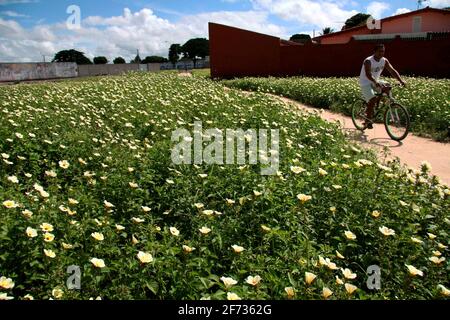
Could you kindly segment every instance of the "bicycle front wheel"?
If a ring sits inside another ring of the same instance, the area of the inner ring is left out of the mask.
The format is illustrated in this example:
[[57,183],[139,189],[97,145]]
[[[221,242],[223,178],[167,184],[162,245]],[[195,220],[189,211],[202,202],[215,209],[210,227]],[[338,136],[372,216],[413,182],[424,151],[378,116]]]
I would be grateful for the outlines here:
[[363,131],[367,128],[366,124],[367,116],[366,118],[367,106],[368,108],[367,104],[364,100],[360,100],[356,102],[355,102],[352,109],[352,119],[353,123],[358,130]]
[[408,112],[405,107],[404,107],[399,104],[394,103],[386,110],[385,117],[385,126],[388,134],[393,140],[398,141],[402,141],[408,136],[410,128],[410,117]]

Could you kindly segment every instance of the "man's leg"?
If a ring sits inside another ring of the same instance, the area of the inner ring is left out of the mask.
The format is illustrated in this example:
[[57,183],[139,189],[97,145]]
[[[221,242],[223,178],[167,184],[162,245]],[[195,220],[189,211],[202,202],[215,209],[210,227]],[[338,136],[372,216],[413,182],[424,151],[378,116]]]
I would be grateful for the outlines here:
[[373,97],[368,103],[367,114],[367,118],[370,120],[366,120],[366,123],[369,129],[373,129],[373,125],[372,125],[371,121],[374,117],[374,113],[375,107],[377,103],[378,97]]

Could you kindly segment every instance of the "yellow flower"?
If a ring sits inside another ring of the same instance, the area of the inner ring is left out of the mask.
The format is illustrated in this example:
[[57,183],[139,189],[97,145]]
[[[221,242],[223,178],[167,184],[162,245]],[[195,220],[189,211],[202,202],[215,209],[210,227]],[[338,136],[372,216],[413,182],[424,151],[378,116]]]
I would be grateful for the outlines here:
[[330,207],[330,209],[329,209],[331,213],[334,213],[332,214],[336,213],[337,209],[336,207]]
[[439,243],[438,242],[438,246],[439,248],[444,250],[447,249],[447,246],[443,245],[445,244]]
[[63,169],[68,169],[70,165],[68,161],[66,160],[62,160],[64,161],[59,161],[59,166]]
[[312,196],[307,195],[303,194],[298,194],[300,195],[297,195],[298,200],[302,202],[303,203],[305,203],[311,200],[312,200]]
[[410,274],[410,275],[415,276],[419,276],[423,277],[423,272],[415,267],[411,265],[406,265],[407,268]]
[[434,256],[432,257],[430,257],[429,260],[434,263],[439,265],[440,264],[444,262],[446,260],[445,257],[437,258],[439,257]]
[[336,254],[339,259],[345,259],[345,257],[338,251],[336,251]]
[[10,209],[18,207],[18,204],[11,200],[8,200],[3,202],[3,206],[7,208],[8,209]]
[[105,263],[104,260],[95,258],[93,258],[89,261],[96,267],[99,268],[103,268],[105,267]]
[[118,231],[122,231],[125,230],[125,227],[121,225],[117,224],[116,223],[116,228]]
[[37,230],[30,227],[29,226],[26,230],[26,233],[29,238],[32,238],[37,237],[38,233],[37,235]]
[[199,174],[199,177],[203,179],[207,178],[209,176],[206,174]]
[[298,166],[291,166],[291,168],[290,168],[293,173],[298,174],[305,172],[307,171],[303,168]]
[[93,238],[98,241],[103,241],[104,239],[104,235],[101,233],[96,232],[91,234],[92,238]]
[[319,169],[319,174],[320,176],[324,176],[328,175],[328,172],[320,168]]
[[104,206],[108,209],[111,209],[115,207],[113,204],[105,200],[104,202]]
[[196,248],[185,245],[182,246],[182,247],[184,251],[184,252],[188,253],[192,253],[195,249],[196,251]]
[[324,287],[322,292],[322,296],[326,299],[328,299],[332,294],[333,296],[333,292],[329,289],[330,288]]
[[129,186],[134,189],[135,189],[139,187],[139,185],[137,183],[131,182],[130,181]]
[[73,248],[73,245],[69,244],[63,242],[62,245],[64,249],[68,250]]
[[309,272],[305,272],[305,282],[309,285],[311,285],[313,283],[317,276],[314,274]]
[[212,210],[204,210],[202,211],[203,215],[208,216],[212,216],[214,213],[214,211]]
[[343,283],[342,279],[340,279],[337,275],[336,278],[336,283],[339,285],[344,285],[344,281]]
[[444,285],[439,284],[438,286],[441,290],[441,294],[444,296],[449,297],[450,295],[450,290],[443,286]]
[[257,197],[258,197],[262,195],[262,193],[258,191],[253,191],[253,192],[256,198]]
[[141,207],[143,211],[147,213],[151,211],[152,209],[151,208],[146,206],[143,206]]
[[45,175],[49,177],[53,178],[57,177],[57,173],[53,171],[45,171]]
[[8,181],[15,184],[18,184],[19,182],[18,178],[15,176],[11,176],[7,178]]
[[423,242],[423,241],[415,237],[411,237],[411,240],[415,243],[422,244]]
[[226,199],[226,203],[231,206],[232,205],[236,203],[235,201],[230,199]]
[[347,283],[345,284],[345,288],[347,292],[347,293],[351,295],[352,294],[358,289],[357,287],[351,284]]
[[40,225],[41,230],[45,232],[51,232],[55,229],[54,228],[51,224],[45,223],[44,223]]
[[70,205],[76,205],[80,203],[76,200],[71,198],[70,197],[68,201]]
[[380,212],[375,210],[375,211],[372,212],[372,216],[375,218],[379,218],[381,214]]
[[63,290],[59,289],[60,288],[56,288],[52,290],[52,296],[57,299],[58,299],[62,298],[64,293]]
[[150,263],[153,261],[153,258],[151,254],[140,251],[137,256],[138,258],[143,264]]
[[139,243],[138,239],[136,239],[136,238],[133,234],[132,236],[132,243],[135,245]]
[[204,234],[205,235],[209,234],[211,231],[211,229],[207,227],[201,227],[203,228],[199,229],[200,233]]
[[195,203],[194,206],[198,209],[200,209],[204,208],[204,204],[200,203]]
[[272,231],[270,230],[272,229],[264,225],[261,226],[261,227],[263,231],[268,232]]
[[0,278],[0,288],[5,289],[12,289],[14,286],[15,285],[12,279],[11,278],[7,278],[3,276],[1,277]]
[[284,289],[288,297],[289,298],[293,298],[295,296],[295,292],[294,288],[290,287],[287,287]]
[[29,294],[26,295],[22,298],[25,300],[34,300],[34,297]]
[[179,236],[180,232],[177,228],[173,227],[172,227],[169,229],[171,234],[174,236]]
[[235,253],[242,253],[245,249],[244,247],[236,245],[233,245],[232,248],[233,249]]
[[258,275],[256,276],[248,276],[246,280],[246,284],[247,283],[253,286],[256,286],[261,282],[262,278]]
[[432,240],[436,238],[437,236],[431,233],[427,233],[429,238]]
[[6,294],[8,293],[0,293],[0,301],[4,300],[2,301],[9,300],[13,300],[14,298],[15,297],[11,297]]
[[234,293],[228,292],[227,295],[227,300],[233,301],[234,300],[241,300],[241,299],[238,295]]
[[356,235],[350,231],[345,231],[344,233],[347,239],[350,240],[354,240],[356,239]]
[[133,216],[132,221],[137,224],[145,222],[145,219],[143,219],[134,217]]
[[49,233],[45,233],[44,236],[44,241],[47,242],[52,242],[55,238],[55,236],[53,234]]
[[384,236],[393,236],[395,235],[395,231],[384,226],[382,227],[380,227],[379,230]]
[[229,288],[234,285],[238,283],[237,281],[230,277],[221,277],[220,279],[224,284],[226,288]]
[[50,250],[44,249],[44,253],[47,257],[54,258],[56,257],[56,253],[54,251]]
[[347,268],[345,269],[341,268],[341,271],[344,277],[344,278],[349,279],[354,279],[358,276],[356,274],[351,271],[351,270]]

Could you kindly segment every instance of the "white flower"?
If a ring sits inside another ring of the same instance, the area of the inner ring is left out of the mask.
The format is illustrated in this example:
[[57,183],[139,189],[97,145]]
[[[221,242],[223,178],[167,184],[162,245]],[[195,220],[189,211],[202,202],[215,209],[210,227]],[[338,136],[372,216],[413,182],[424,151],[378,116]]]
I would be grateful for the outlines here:
[[106,266],[104,260],[95,258],[92,258],[90,261],[95,267],[100,268],[104,268]]
[[395,235],[395,231],[384,226],[382,227],[380,227],[379,230],[384,236],[393,236]]
[[144,264],[153,262],[153,258],[151,254],[140,251],[137,256],[140,261]]
[[169,227],[171,228],[169,229],[171,234],[174,236],[179,236],[180,232],[177,228],[173,227]]
[[233,249],[235,253],[242,253],[245,249],[244,247],[236,245],[233,245],[232,248]]
[[232,286],[237,284],[238,282],[232,278],[230,277],[221,277],[220,279],[224,284],[226,288],[230,288]]
[[248,276],[246,280],[246,284],[247,283],[253,286],[257,286],[260,282],[263,279],[258,275],[256,276]]

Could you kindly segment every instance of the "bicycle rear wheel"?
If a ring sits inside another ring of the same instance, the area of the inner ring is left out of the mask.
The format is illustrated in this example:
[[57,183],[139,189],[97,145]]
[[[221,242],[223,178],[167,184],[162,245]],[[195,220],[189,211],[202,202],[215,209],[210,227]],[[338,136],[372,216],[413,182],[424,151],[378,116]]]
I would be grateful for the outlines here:
[[393,140],[398,141],[402,141],[408,136],[410,128],[410,117],[408,112],[405,107],[401,106],[400,104],[394,103],[386,110],[385,117],[385,124],[386,130],[388,134]]
[[363,131],[367,129],[366,122],[367,118],[366,115],[367,107],[368,107],[367,103],[363,100],[358,100],[360,101],[355,102],[352,108],[352,119],[353,123],[358,130]]

